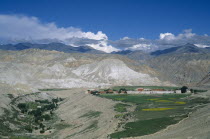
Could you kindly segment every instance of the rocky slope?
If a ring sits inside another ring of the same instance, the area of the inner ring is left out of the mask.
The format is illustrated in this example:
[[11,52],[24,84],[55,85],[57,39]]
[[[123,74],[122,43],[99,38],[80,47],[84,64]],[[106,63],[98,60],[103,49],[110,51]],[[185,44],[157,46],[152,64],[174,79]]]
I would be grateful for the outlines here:
[[203,87],[210,86],[210,72],[205,76],[204,76],[200,82],[198,82],[197,86],[199,87]]
[[26,90],[41,88],[54,88],[93,87],[116,85],[169,85],[171,84],[166,82],[162,82],[157,78],[155,76],[156,72],[152,70],[152,69],[145,65],[140,65],[127,58],[122,56],[102,54],[98,55],[86,54],[73,54],[65,53],[54,51],[41,50],[29,49],[30,50],[16,51],[0,51],[0,82],[11,85],[17,89]]
[[168,80],[176,84],[184,85],[190,85],[195,86],[210,70],[210,53],[196,52],[197,53],[192,52],[184,53],[176,53],[172,53],[162,54],[158,56],[156,56],[148,60],[147,62],[150,66],[151,67],[157,70],[160,74],[159,78],[163,79]]
[[[129,58],[134,60],[150,68],[154,71],[156,71],[156,73],[152,75],[158,78],[165,81],[169,81],[177,85],[189,85],[196,86],[198,82],[199,82],[209,73],[210,69],[210,53],[209,48],[200,48],[192,44],[187,44],[182,46],[174,47],[162,50],[159,50],[151,53],[147,53],[140,51],[124,51],[116,52],[114,53],[124,55]],[[200,84],[204,84],[208,83],[208,81],[204,81]]]

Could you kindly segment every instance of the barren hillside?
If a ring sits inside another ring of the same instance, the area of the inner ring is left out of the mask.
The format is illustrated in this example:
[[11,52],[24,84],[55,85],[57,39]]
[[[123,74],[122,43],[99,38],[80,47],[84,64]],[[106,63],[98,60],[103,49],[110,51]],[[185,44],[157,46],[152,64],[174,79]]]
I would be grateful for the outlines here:
[[148,62],[150,66],[160,72],[160,74],[159,78],[163,79],[168,80],[178,85],[178,84],[183,85],[183,84],[187,85],[191,85],[194,86],[205,77],[210,70],[210,54],[190,53],[184,53],[180,54],[170,54],[158,56],[149,60]]
[[108,55],[82,54],[72,54],[54,51],[40,50],[28,49],[30,50],[16,51],[0,51],[0,82],[5,83],[26,91],[41,88],[57,88],[90,87],[94,87],[116,85],[162,85],[170,85],[170,82],[162,82],[154,76],[158,73],[145,65],[136,65],[134,61],[122,56]]

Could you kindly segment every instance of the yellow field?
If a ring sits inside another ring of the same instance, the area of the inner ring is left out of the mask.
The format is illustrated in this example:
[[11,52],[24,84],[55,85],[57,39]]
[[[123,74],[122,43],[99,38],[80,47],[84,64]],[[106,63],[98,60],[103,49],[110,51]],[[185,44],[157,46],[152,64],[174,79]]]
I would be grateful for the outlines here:
[[186,104],[186,102],[175,102],[175,104]]
[[155,101],[161,99],[159,98],[156,98],[152,99],[146,99],[148,100]]
[[154,102],[172,102],[174,101],[166,100],[158,100],[156,101]]
[[142,111],[163,111],[172,109],[176,109],[174,108],[150,108],[148,109],[142,109]]

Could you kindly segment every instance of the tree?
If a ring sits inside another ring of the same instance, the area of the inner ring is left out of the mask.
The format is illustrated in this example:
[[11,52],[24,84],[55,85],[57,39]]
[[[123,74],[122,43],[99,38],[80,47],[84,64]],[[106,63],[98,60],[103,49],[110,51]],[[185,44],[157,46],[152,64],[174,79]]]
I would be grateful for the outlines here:
[[98,95],[98,91],[92,91],[91,94],[94,95]]
[[45,125],[42,123],[40,123],[39,127],[43,129],[44,130]]
[[25,127],[25,131],[26,130],[31,133],[33,132],[33,131],[32,127],[28,125],[28,126]]
[[18,106],[19,109],[27,109],[27,105],[24,103],[19,103]]
[[44,130],[40,130],[40,132],[42,135],[45,131]]
[[119,93],[122,93],[123,92],[127,94],[127,90],[125,88],[121,88],[119,91]]
[[56,99],[52,99],[53,104],[54,103],[58,103],[59,99],[57,97]]
[[181,93],[186,93],[188,88],[187,86],[183,86],[181,89]]
[[41,117],[44,118],[46,120],[50,120],[51,118],[49,114],[46,114]]
[[189,92],[194,93],[194,90],[192,89],[189,90],[191,91]]

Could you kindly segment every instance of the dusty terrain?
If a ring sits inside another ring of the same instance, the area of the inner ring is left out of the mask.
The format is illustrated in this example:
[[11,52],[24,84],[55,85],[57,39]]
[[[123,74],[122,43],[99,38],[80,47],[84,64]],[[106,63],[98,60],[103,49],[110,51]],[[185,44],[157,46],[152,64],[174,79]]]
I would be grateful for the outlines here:
[[[110,101],[112,100],[105,99],[91,95],[84,94],[85,90],[86,89],[69,89],[71,90],[59,91],[51,91],[47,92],[52,94],[62,98],[66,98],[59,107],[56,111],[56,114],[63,120],[65,120],[62,122],[72,125],[70,127],[60,131],[51,138],[60,139],[68,138],[81,139],[105,138],[107,138],[108,134],[112,133],[115,129],[117,125],[118,121],[113,116],[117,113],[112,109],[116,102]],[[100,115],[96,116],[92,116],[88,117],[84,116],[86,114],[90,112],[90,111],[99,112],[100,112]],[[95,127],[90,128],[92,124]]]

